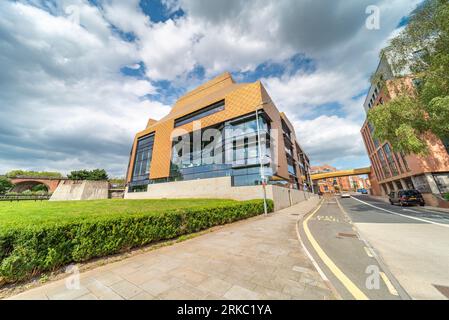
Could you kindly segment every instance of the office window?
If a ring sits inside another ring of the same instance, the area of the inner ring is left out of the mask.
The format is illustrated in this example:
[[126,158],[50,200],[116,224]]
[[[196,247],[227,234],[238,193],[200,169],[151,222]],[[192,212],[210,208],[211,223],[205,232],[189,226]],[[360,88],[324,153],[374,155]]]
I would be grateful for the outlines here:
[[[205,128],[199,134],[195,133],[190,133],[178,138],[173,141],[173,146],[170,175],[170,179],[175,180],[189,180],[228,176],[234,176],[239,175],[240,177],[233,179],[233,184],[238,185],[249,185],[260,184],[259,156],[257,125],[255,114],[241,117],[213,127],[221,134],[203,140],[206,132],[209,128]],[[269,122],[263,115],[259,115],[259,121],[260,137],[262,153],[262,161],[268,165],[271,160],[269,128]],[[201,150],[194,150],[194,136],[201,139]],[[246,168],[256,166],[255,171],[250,172],[244,171],[235,171],[238,169],[246,170]],[[247,172],[243,176],[241,172]]]
[[401,173],[405,173],[404,169],[403,168],[399,157],[397,153],[394,153],[396,161],[399,167],[399,169]]
[[383,147],[383,149],[387,158],[388,164],[390,168],[391,172],[393,176],[397,176],[399,174],[398,171],[396,164],[393,157],[391,149],[388,143],[386,143]]
[[296,176],[296,168],[295,163],[292,157],[287,155],[287,157],[288,171],[291,175]]
[[200,119],[223,110],[225,109],[225,101],[223,100],[219,102],[218,102],[206,107],[189,114],[179,118],[175,120],[174,127],[178,127],[180,126]]
[[382,170],[383,173],[385,178],[389,178],[391,175],[388,166],[387,162],[383,153],[382,149],[379,149],[377,153],[378,153],[378,157],[379,157]]
[[144,181],[149,179],[150,168],[153,148],[154,140],[154,133],[149,135],[145,136],[138,139],[135,159],[134,163],[134,167],[132,179],[132,182]]
[[405,154],[402,152],[400,152],[400,155],[405,168],[408,172],[411,171],[408,165],[408,163],[405,157]]
[[289,139],[288,140],[285,136],[284,138],[284,143],[285,151],[288,155],[293,156],[293,148],[292,144]]
[[291,131],[288,126],[285,122],[284,120],[281,120],[282,127],[283,131],[288,138],[291,139]]
[[378,140],[374,138],[374,128],[372,124],[368,122],[368,127],[370,131],[370,134],[372,138],[375,148],[376,150],[379,146],[379,142]]

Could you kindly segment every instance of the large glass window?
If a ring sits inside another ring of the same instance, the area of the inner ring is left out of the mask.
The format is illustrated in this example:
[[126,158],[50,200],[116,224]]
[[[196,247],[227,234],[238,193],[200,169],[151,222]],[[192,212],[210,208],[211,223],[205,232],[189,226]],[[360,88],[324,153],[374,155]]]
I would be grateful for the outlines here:
[[[231,163],[235,166],[248,166],[258,164],[260,163],[259,154],[259,148],[258,143],[259,137],[257,133],[257,124],[255,114],[241,119],[230,121],[225,124],[225,139],[224,143],[225,155],[225,163]],[[267,120],[263,115],[259,115],[259,119],[260,141],[262,157],[261,158],[263,163],[269,163],[271,157],[270,146],[269,125]]]
[[382,149],[379,149],[378,151],[378,155],[381,165],[384,175],[385,178],[389,178],[391,176],[386,160],[384,155]]
[[398,170],[395,162],[393,157],[391,149],[388,143],[386,143],[383,147],[384,152],[385,152],[390,169],[393,176],[397,176],[398,174]]
[[290,139],[291,139],[291,131],[288,126],[284,120],[281,120],[282,128],[285,135]]
[[407,171],[411,171],[408,165],[408,163],[406,159],[405,154],[402,152],[399,153],[400,155],[405,168]]
[[137,142],[136,153],[133,170],[132,182],[148,181],[149,179],[150,168],[154,141],[154,133],[146,136],[139,138]]
[[[218,126],[204,129],[200,132],[194,132],[174,139],[173,146],[170,175],[170,180],[185,180],[200,179],[227,176],[240,177],[232,179],[235,185],[251,185],[260,183],[260,171],[257,166],[260,165],[256,115],[252,114],[241,118],[232,120]],[[259,114],[259,122],[260,138],[263,163],[268,166],[271,158],[269,128],[269,123],[263,114]],[[248,167],[256,167],[256,172],[243,171]]]
[[200,119],[220,111],[223,111],[225,108],[225,101],[223,100],[206,107],[189,114],[179,118],[175,120],[174,126],[177,127]]
[[291,175],[296,176],[296,168],[295,163],[292,157],[291,157],[287,155],[287,159],[288,171]]
[[396,161],[398,165],[399,169],[401,173],[405,173],[405,172],[402,165],[398,154],[396,153],[394,153]]
[[379,142],[378,140],[374,138],[374,129],[373,125],[369,122],[368,121],[368,125],[370,132],[370,134],[372,138],[374,145],[376,149],[379,147]]

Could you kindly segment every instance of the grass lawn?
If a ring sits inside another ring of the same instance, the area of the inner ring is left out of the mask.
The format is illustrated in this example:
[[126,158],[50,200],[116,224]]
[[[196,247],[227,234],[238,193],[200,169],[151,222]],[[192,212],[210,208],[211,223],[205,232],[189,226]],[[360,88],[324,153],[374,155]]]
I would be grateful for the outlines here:
[[[263,200],[242,201],[205,199],[126,200],[112,200],[54,202],[42,201],[0,202],[0,285],[23,280],[46,271],[50,271],[72,262],[79,262],[124,251],[158,241],[171,239],[212,227],[251,217],[263,213]],[[269,201],[269,211],[273,210],[273,202]]]
[[198,207],[215,207],[238,202],[232,200],[212,199],[174,199],[152,200],[131,200],[113,199],[111,200],[79,201],[22,201],[14,202],[0,201],[0,231],[18,227],[29,226],[42,226],[58,224],[96,218],[107,218],[120,217],[145,213],[156,213],[172,209],[180,209]]

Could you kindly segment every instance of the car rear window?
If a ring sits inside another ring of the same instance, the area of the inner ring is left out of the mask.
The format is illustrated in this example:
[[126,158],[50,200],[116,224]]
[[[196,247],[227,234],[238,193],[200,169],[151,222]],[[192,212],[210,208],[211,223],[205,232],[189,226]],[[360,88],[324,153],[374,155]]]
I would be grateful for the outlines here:
[[418,196],[421,194],[418,191],[414,190],[406,190],[408,191],[404,191],[403,194],[406,196]]

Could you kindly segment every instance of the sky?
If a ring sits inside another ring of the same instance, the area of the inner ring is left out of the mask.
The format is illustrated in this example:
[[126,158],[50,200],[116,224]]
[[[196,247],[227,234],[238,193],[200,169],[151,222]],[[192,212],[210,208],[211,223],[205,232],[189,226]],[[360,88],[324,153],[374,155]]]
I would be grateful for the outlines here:
[[[105,168],[111,176],[124,176],[134,135],[145,128],[148,118],[159,119],[166,115],[177,98],[190,89],[226,71],[230,71],[237,81],[248,82],[260,79],[280,111],[284,111],[294,125],[298,139],[314,165],[329,164],[341,169],[368,166],[369,162],[360,132],[365,117],[363,106],[371,75],[377,67],[380,49],[405,26],[408,16],[420,0],[157,0],[47,0],[9,1],[1,0],[0,8],[0,173],[15,169],[68,172],[79,169]],[[374,4],[379,10],[379,29],[367,28],[366,21],[373,12],[366,9]]]

